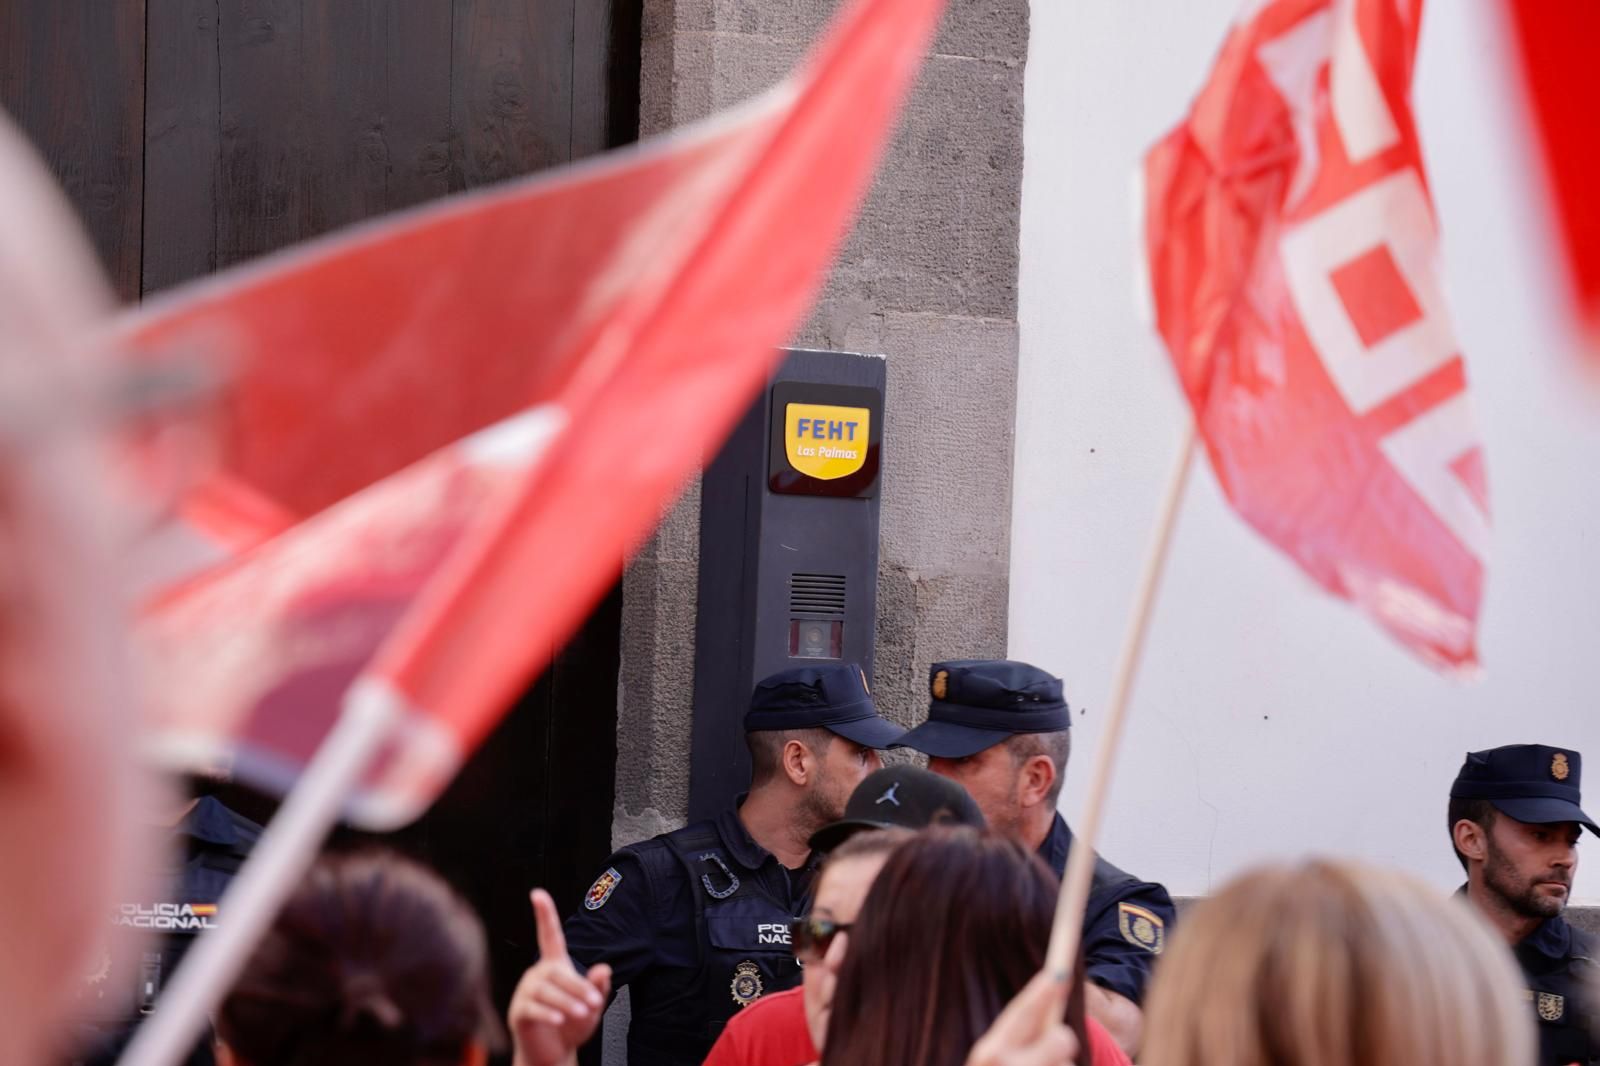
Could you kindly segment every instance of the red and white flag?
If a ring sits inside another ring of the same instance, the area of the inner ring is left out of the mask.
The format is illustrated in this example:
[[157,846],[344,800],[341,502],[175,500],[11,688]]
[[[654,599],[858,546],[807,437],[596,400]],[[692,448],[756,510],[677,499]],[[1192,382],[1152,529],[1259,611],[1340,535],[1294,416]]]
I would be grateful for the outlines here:
[[508,705],[582,620],[691,475],[716,449],[773,369],[778,348],[798,327],[858,204],[942,10],[942,0],[857,0],[798,73],[753,103],[672,136],[575,167],[396,215],[202,282],[149,305],[120,324],[120,342],[137,352],[204,344],[223,348],[236,366],[219,471],[182,500],[178,535],[192,570],[151,599],[140,632],[155,684],[155,747],[184,760],[234,750],[239,775],[287,788],[353,699],[383,702],[400,721],[350,812],[367,826],[395,826],[421,813]]
[[1471,412],[1463,357],[1451,329],[1439,278],[1436,225],[1409,101],[1421,0],[1255,0],[1233,28],[1187,119],[1151,150],[1145,161],[1146,250],[1156,319],[1223,490],[1240,514],[1327,590],[1358,605],[1399,641],[1435,665],[1464,671],[1476,665],[1476,631],[1490,538],[1483,455]]
[[1574,304],[1589,354],[1600,364],[1600,197],[1595,194],[1600,178],[1600,34],[1600,5],[1590,0],[1508,0],[1505,5],[1531,108],[1535,139],[1542,154],[1550,204]]

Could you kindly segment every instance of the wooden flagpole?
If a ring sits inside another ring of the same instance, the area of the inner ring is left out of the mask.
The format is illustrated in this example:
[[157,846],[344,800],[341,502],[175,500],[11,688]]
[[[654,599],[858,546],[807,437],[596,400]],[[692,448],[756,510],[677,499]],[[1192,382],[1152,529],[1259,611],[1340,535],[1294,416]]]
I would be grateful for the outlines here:
[[1074,840],[1062,881],[1045,967],[1065,987],[1072,973],[1080,942],[1101,822],[1145,640],[1197,442],[1197,425],[1190,417],[1155,527],[1153,539],[1142,571],[1114,677],[1105,720],[1098,743],[1086,805],[1082,816],[1073,822]]

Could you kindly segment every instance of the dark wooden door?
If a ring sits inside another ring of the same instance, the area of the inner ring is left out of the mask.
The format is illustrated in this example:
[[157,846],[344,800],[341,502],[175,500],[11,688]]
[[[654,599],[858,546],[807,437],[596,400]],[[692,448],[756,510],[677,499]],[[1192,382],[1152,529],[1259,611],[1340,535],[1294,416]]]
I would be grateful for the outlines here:
[[0,0],[0,102],[40,148],[77,206],[121,294],[129,299],[348,224],[429,199],[576,159],[632,139],[638,122],[639,0]]
[[[575,159],[632,139],[637,126],[640,0],[0,0],[0,101],[39,147],[79,211],[120,294],[129,300],[363,219]],[[505,998],[534,951],[527,888],[546,884],[566,907],[574,904],[608,852],[613,793],[620,604],[614,591],[542,679],[515,707],[432,813],[390,842],[424,856],[467,893],[490,928],[499,994]],[[270,814],[270,802],[235,790],[231,800],[259,817]]]

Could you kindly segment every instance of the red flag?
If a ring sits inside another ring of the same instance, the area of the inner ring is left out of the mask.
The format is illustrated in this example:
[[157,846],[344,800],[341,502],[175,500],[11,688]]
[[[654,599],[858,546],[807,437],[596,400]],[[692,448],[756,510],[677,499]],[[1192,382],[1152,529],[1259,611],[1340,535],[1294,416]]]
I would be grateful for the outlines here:
[[202,283],[151,306],[125,324],[124,339],[145,350],[197,338],[228,343],[241,367],[221,472],[183,502],[188,528],[231,557],[167,591],[152,604],[142,631],[159,682],[157,748],[191,754],[237,744],[239,773],[283,787],[318,747],[353,691],[376,692],[403,712],[403,726],[369,778],[355,814],[371,825],[399,824],[422,810],[512,699],[578,625],[693,472],[714,450],[773,369],[779,345],[797,328],[859,201],[942,8],[941,0],[862,0],[848,9],[800,72],[757,101],[684,133],[592,163],[383,220]]
[[1595,196],[1595,183],[1600,177],[1600,143],[1596,137],[1596,121],[1600,111],[1600,5],[1588,0],[1508,0],[1507,6],[1525,77],[1538,144],[1541,150],[1575,304],[1591,355],[1600,360],[1600,197]]
[[1438,666],[1463,669],[1476,664],[1475,636],[1489,536],[1483,459],[1469,404],[1463,359],[1451,331],[1438,276],[1435,222],[1409,102],[1421,0],[1271,0],[1255,3],[1231,32],[1186,121],[1153,148],[1145,160],[1147,249],[1156,318],[1222,488],[1239,513],[1326,589],[1358,605],[1407,647]]

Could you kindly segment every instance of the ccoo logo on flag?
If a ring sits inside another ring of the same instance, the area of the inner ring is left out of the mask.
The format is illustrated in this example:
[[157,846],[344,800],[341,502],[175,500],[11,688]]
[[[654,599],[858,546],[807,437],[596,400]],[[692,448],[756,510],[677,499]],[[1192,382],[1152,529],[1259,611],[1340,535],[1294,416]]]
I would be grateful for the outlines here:
[[1472,671],[1477,663],[1476,630],[1491,534],[1483,449],[1471,413],[1465,364],[1450,322],[1438,269],[1438,234],[1409,102],[1421,0],[1257,0],[1236,25],[1188,117],[1151,150],[1145,161],[1146,248],[1156,319],[1224,492],[1235,509],[1327,590],[1357,604],[1415,653],[1448,670]]

